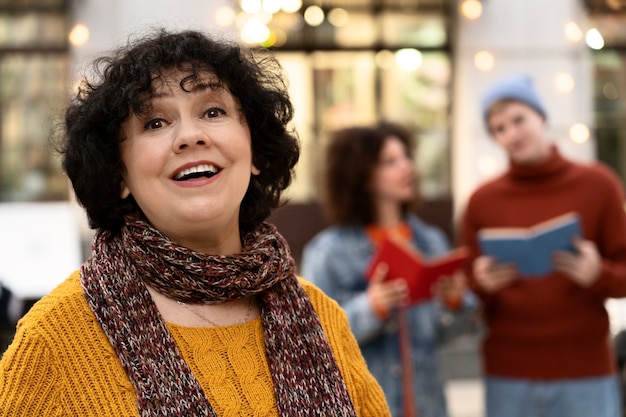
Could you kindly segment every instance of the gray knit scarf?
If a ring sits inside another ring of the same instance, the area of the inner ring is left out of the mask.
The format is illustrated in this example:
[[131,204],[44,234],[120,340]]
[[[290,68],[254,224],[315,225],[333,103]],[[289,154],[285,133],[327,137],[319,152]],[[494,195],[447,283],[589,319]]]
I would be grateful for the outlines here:
[[93,255],[81,268],[81,284],[89,304],[114,349],[135,389],[141,417],[170,416],[216,416],[201,387],[183,358],[149,294],[146,283],[170,298],[189,303],[216,303],[258,295],[264,331],[267,358],[272,375],[278,411],[280,416],[356,416],[347,389],[317,315],[308,297],[296,279],[294,263],[285,240],[272,225],[264,223],[254,231],[243,236],[243,253],[230,256],[212,256],[196,252],[175,243],[150,226],[146,220],[137,216],[127,216],[121,233],[115,235],[105,232],[97,233],[93,243]]

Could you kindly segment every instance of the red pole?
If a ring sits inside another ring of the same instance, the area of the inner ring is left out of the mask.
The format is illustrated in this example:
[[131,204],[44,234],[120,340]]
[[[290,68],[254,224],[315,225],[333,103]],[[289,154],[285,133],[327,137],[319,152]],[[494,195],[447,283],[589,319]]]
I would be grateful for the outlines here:
[[413,369],[411,355],[412,350],[410,337],[410,333],[407,321],[405,308],[399,308],[397,312],[398,332],[402,369],[403,393],[403,401],[404,417],[417,417],[416,403],[413,392]]

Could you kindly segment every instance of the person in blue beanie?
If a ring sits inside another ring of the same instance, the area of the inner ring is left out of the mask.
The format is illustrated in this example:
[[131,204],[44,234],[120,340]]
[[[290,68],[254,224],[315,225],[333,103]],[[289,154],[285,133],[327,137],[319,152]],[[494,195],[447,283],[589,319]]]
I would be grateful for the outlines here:
[[[608,316],[604,304],[608,297],[626,297],[626,217],[624,213],[624,189],[615,173],[601,163],[582,164],[564,158],[546,133],[547,112],[529,75],[516,74],[495,82],[484,94],[481,102],[482,116],[488,132],[507,154],[510,166],[506,172],[478,187],[471,195],[462,218],[461,243],[470,248],[470,261],[466,270],[469,286],[480,299],[486,331],[482,346],[482,359],[485,377],[487,417],[621,417],[619,385],[616,375],[615,356],[611,347]],[[578,214],[582,233],[571,241],[575,251],[555,251],[551,253],[551,271],[537,276],[522,275],[515,266],[483,254],[478,239],[481,230],[487,228],[527,228],[571,212]]]

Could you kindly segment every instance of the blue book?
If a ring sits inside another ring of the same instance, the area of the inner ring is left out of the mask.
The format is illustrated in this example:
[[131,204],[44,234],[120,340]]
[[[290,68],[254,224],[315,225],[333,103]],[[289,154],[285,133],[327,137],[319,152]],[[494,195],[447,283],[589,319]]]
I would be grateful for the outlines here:
[[521,276],[528,277],[540,277],[553,272],[552,255],[555,251],[565,251],[576,252],[572,241],[575,236],[581,236],[581,227],[579,217],[576,213],[568,213],[526,228],[489,228],[481,229],[478,233],[478,239],[483,254],[493,256],[498,263],[511,263],[515,264]]

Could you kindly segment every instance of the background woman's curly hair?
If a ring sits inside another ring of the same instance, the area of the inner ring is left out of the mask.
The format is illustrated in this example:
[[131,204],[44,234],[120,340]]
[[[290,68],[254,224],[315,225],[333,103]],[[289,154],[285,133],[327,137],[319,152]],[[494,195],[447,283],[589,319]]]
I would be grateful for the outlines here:
[[71,102],[65,114],[65,131],[58,150],[63,154],[63,167],[71,181],[78,201],[86,210],[91,227],[117,233],[122,225],[124,215],[139,210],[132,196],[125,199],[121,198],[124,167],[121,159],[122,125],[131,114],[141,114],[149,110],[149,99],[153,91],[154,82],[176,70],[188,73],[179,85],[185,92],[198,78],[199,74],[209,72],[216,76],[221,87],[227,88],[238,100],[242,114],[250,130],[254,165],[262,171],[258,176],[251,176],[251,182],[241,204],[240,225],[242,231],[249,231],[268,217],[273,209],[281,203],[281,193],[291,183],[300,148],[296,134],[288,126],[293,117],[293,107],[288,95],[281,67],[275,58],[267,52],[247,50],[232,41],[213,39],[198,31],[187,31],[172,33],[160,28],[155,34],[132,41],[108,56],[101,57],[93,62],[97,81],[84,80],[77,95]]

